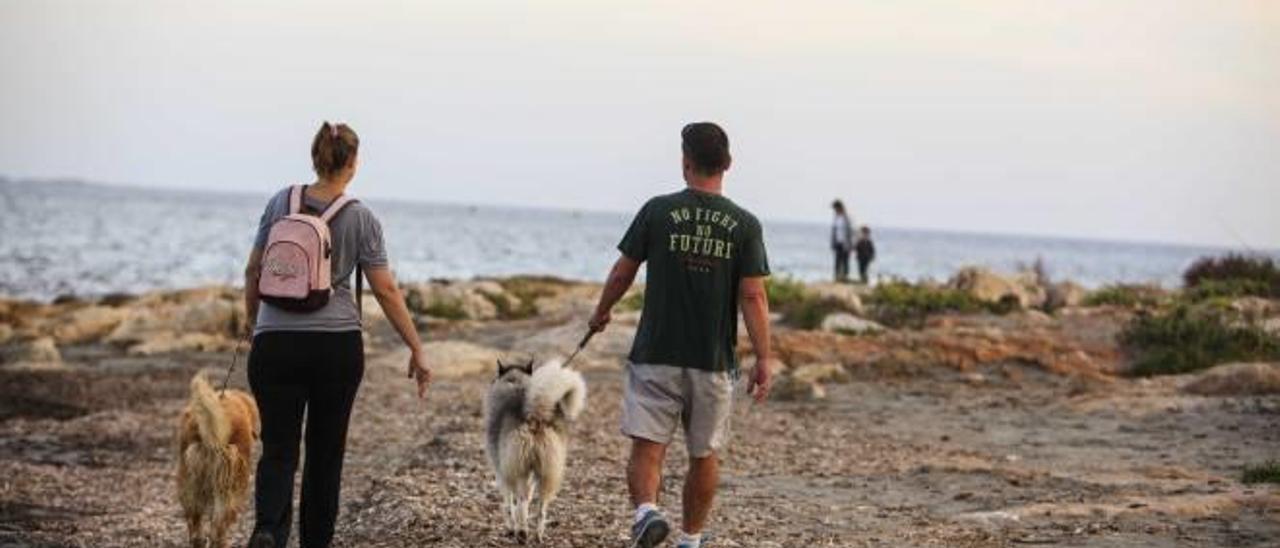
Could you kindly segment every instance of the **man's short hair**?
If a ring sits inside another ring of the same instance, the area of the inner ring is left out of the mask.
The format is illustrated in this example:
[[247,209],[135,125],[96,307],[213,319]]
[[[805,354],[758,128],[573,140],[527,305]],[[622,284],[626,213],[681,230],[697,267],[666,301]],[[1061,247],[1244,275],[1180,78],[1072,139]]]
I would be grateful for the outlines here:
[[695,171],[703,175],[716,175],[728,169],[731,160],[728,137],[722,128],[712,122],[699,122],[686,125],[681,132],[683,153],[692,164]]

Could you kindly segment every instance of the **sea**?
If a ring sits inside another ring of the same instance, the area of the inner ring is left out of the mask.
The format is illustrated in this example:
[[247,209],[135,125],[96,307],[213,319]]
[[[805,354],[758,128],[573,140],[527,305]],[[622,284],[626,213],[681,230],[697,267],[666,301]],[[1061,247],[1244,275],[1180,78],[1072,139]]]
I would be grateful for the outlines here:
[[[275,189],[243,194],[142,188],[71,182],[0,180],[0,296],[48,301],[63,296],[93,297],[111,293],[132,293],[215,284],[241,285],[244,263],[266,200]],[[628,213],[445,204],[374,198],[364,200],[381,220],[394,270],[401,281],[537,274],[577,280],[602,280],[617,255],[616,245],[631,220]],[[1007,272],[1041,261],[1052,278],[1073,280],[1090,288],[1113,283],[1179,284],[1180,273],[1199,256],[1225,253],[1229,249],[1165,244],[1021,236],[875,227],[878,257],[872,268],[872,277],[945,280],[965,265],[980,265]],[[806,223],[763,219],[769,262],[774,273],[811,281],[831,278],[832,260],[828,246],[828,218]]]

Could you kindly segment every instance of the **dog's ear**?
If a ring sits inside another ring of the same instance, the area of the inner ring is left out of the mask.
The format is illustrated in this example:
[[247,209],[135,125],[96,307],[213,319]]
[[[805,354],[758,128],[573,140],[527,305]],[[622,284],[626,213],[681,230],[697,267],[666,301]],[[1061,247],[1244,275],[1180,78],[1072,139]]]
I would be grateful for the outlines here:
[[497,377],[499,378],[503,376],[511,368],[502,364],[501,360],[496,360],[497,368]]
[[534,368],[535,358],[531,357],[529,360],[522,368],[527,373],[531,375]]

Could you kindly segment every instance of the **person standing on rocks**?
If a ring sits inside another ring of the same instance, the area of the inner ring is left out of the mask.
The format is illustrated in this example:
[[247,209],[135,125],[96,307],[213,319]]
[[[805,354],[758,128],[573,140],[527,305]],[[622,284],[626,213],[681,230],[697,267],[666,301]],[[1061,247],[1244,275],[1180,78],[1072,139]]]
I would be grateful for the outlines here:
[[[305,435],[306,454],[301,489],[299,534],[302,548],[326,548],[331,542],[339,506],[340,485],[350,413],[364,372],[364,354],[360,311],[348,280],[363,271],[381,307],[410,350],[408,375],[416,380],[419,397],[424,397],[431,377],[418,334],[387,261],[380,222],[368,208],[343,196],[356,171],[359,138],[348,125],[324,123],[314,138],[311,153],[317,180],[311,185],[286,188],[275,195],[266,206],[246,271],[245,303],[253,339],[248,368],[250,387],[260,408],[262,453],[257,466],[255,493],[255,525],[249,548],[286,548],[290,534],[294,483],[299,457],[299,444]],[[323,305],[310,311],[290,310],[262,299],[259,282],[264,276],[264,261],[269,275],[279,277],[288,264],[265,251],[275,224],[291,212],[316,215],[329,225],[331,240],[329,250],[332,289]]]
[[765,283],[769,270],[761,225],[755,217],[722,194],[723,177],[731,162],[727,135],[717,124],[703,122],[686,125],[681,132],[684,190],[651,198],[638,212],[618,247],[621,255],[612,267],[589,328],[602,331],[611,319],[611,309],[631,286],[641,264],[647,263],[644,306],[626,368],[621,431],[632,440],[626,478],[635,512],[631,535],[632,548],[651,548],[663,542],[672,528],[657,505],[664,457],[677,427],[683,427],[690,461],[683,491],[680,548],[699,548],[719,480],[718,453],[728,441],[734,383],[738,375],[736,352],[739,307],[757,357],[746,388],[758,403],[766,400],[771,386],[768,307]]
[[861,227],[859,237],[855,246],[855,253],[861,282],[864,286],[869,283],[868,270],[871,263],[875,258],[876,253],[874,244],[871,238],[871,229],[865,225]]
[[830,243],[835,259],[834,278],[837,283],[847,282],[849,278],[849,257],[854,245],[853,230],[853,223],[847,214],[844,204],[841,200],[837,199],[831,202],[834,214],[831,229]]

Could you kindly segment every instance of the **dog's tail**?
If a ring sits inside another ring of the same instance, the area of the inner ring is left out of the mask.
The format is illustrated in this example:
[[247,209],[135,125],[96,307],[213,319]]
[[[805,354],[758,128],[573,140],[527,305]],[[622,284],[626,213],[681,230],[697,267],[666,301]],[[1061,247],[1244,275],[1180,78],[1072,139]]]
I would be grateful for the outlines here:
[[197,374],[191,381],[191,392],[189,407],[198,429],[201,444],[210,449],[221,451],[229,443],[231,432],[231,425],[223,409],[218,395],[211,386],[203,374]]
[[534,370],[526,392],[525,408],[526,420],[549,423],[557,418],[557,413],[561,413],[564,418],[571,421],[576,419],[585,407],[586,385],[582,375],[576,371],[563,368],[559,361],[551,361]]

